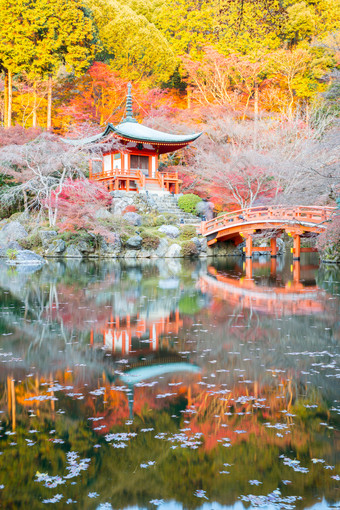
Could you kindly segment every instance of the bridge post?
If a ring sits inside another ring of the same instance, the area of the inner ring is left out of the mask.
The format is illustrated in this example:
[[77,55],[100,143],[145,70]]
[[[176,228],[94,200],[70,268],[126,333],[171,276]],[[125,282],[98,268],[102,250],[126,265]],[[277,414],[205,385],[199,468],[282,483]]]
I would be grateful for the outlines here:
[[300,236],[299,234],[295,234],[293,238],[293,260],[300,260],[301,246]]
[[273,258],[277,256],[277,245],[276,238],[271,238],[270,241],[271,253],[271,257]]
[[245,236],[246,244],[246,246],[245,250],[246,258],[252,258],[252,239],[251,235],[246,235],[248,236]]

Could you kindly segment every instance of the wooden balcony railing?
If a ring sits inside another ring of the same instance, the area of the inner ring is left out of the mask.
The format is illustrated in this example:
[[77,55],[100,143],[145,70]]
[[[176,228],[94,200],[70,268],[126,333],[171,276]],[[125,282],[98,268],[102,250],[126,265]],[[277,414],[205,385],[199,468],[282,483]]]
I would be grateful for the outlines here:
[[141,187],[145,187],[145,181],[146,177],[142,170],[138,169],[137,171],[138,181],[139,181],[138,183]]
[[166,181],[170,180],[173,181],[177,181],[178,179],[178,172],[176,171],[174,172],[166,172],[162,173],[165,182]]
[[[133,180],[135,180],[138,186],[144,188],[146,184],[147,177],[141,169],[116,169],[102,170],[98,172],[93,172],[93,166],[91,160],[90,165],[89,179],[99,181],[106,181],[108,182],[113,181],[118,178]],[[181,181],[178,178],[178,172],[166,172],[164,173],[156,171],[155,177],[161,189],[169,189],[169,186],[173,183],[178,187]],[[94,159],[94,161],[102,162],[100,159]]]
[[162,173],[158,172],[156,172],[156,177],[161,188],[162,189],[164,189],[164,175]]

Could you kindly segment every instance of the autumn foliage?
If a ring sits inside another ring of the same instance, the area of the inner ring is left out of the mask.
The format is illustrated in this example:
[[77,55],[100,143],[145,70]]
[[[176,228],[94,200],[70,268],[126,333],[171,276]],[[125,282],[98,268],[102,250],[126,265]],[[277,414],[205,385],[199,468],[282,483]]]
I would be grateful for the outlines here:
[[96,235],[99,234],[107,237],[111,236],[111,232],[100,223],[98,211],[105,209],[112,204],[112,198],[110,194],[103,185],[92,182],[85,179],[78,179],[73,181],[69,178],[64,184],[61,192],[55,191],[52,195],[52,203],[53,207],[58,209],[58,224],[60,231],[72,231],[70,232],[85,230]]

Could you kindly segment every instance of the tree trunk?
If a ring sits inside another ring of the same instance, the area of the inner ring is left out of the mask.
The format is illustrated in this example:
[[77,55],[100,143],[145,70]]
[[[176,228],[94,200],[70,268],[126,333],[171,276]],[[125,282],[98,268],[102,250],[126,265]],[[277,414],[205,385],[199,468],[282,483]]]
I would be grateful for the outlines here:
[[5,128],[7,128],[8,120],[8,71],[9,70],[5,69],[4,86],[4,114],[3,123]]
[[34,82],[33,87],[33,99],[34,97],[33,106],[33,112],[32,121],[32,125],[35,129],[37,126],[37,86],[36,82]]
[[52,126],[52,77],[50,76],[48,80],[47,102],[47,130],[51,130]]
[[254,102],[254,147],[255,151],[257,147],[258,129],[258,85],[259,84],[255,83]]
[[26,190],[23,190],[24,206],[25,213],[28,213],[28,199]]
[[187,109],[191,109],[192,92],[192,88],[191,87],[187,87]]
[[8,105],[7,122],[7,126],[8,128],[11,127],[12,123],[12,71],[10,70],[8,70]]

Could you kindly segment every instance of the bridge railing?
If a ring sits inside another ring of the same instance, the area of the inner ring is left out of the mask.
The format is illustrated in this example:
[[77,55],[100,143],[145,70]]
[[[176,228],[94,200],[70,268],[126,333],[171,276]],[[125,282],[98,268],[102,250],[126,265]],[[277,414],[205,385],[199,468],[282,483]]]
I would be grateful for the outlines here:
[[249,223],[266,220],[286,220],[300,222],[306,222],[314,224],[320,224],[330,219],[335,212],[336,208],[331,207],[305,206],[288,207],[284,206],[269,206],[271,207],[257,206],[259,207],[247,208],[226,213],[218,217],[208,221],[202,222],[202,226],[201,230],[203,235],[208,235],[208,234],[236,224]]

